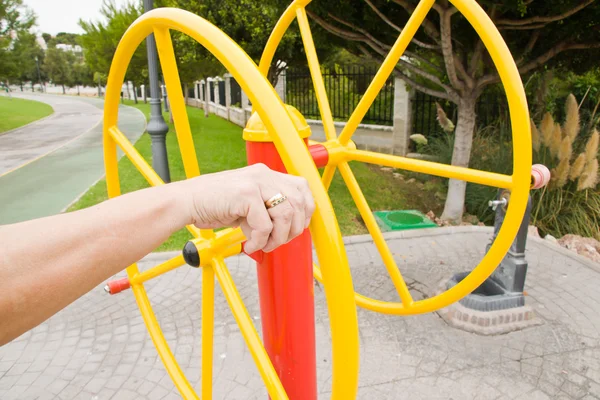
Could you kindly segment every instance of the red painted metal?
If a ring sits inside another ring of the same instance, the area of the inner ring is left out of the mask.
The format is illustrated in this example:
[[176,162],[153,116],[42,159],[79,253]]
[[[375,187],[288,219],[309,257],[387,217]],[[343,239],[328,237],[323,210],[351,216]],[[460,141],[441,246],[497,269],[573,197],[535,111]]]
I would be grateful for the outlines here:
[[[251,255],[257,262],[258,281],[264,345],[288,395],[290,400],[317,400],[314,301],[314,291],[312,269],[312,243],[309,230],[305,230],[303,234],[287,244],[280,247],[272,252]],[[286,171],[273,143],[261,142],[246,142],[248,164],[263,163],[272,169],[281,172]]]
[[113,295],[119,293],[124,290],[126,290],[130,288],[130,282],[128,278],[121,278],[123,279],[119,279],[107,282],[107,286],[109,290],[109,294]]
[[319,168],[324,167],[328,164],[329,160],[329,154],[327,149],[324,145],[320,144],[317,144],[309,146],[309,150],[314,161],[316,166]]

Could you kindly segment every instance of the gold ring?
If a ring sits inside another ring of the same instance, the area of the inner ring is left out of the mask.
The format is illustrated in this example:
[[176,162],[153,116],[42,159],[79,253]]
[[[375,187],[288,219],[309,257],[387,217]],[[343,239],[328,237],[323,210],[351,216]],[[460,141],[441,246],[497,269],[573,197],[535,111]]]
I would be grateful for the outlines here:
[[265,202],[266,209],[270,209],[282,203],[287,200],[286,196],[280,193],[278,193]]

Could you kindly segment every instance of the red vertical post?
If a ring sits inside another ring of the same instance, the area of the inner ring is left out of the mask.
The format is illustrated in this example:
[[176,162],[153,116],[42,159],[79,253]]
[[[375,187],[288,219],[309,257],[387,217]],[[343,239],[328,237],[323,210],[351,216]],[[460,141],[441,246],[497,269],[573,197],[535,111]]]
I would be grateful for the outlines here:
[[[312,268],[312,243],[309,230],[305,230],[300,236],[270,253],[254,254],[253,258],[257,260],[257,271],[264,345],[287,393],[290,400],[317,400],[316,373],[315,322],[314,315],[314,292]],[[268,134],[258,135],[249,134],[245,131],[248,164],[263,163],[274,171],[287,172],[274,144],[269,139]]]

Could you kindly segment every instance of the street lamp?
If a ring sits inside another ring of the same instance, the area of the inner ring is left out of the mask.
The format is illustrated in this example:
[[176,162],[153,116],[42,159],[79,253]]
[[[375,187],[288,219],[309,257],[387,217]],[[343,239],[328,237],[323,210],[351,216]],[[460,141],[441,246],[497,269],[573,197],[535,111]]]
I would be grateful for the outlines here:
[[[147,133],[151,136],[153,167],[165,183],[170,182],[170,175],[167,155],[166,142],[166,135],[169,129],[163,118],[161,110],[161,97],[158,79],[158,63],[156,45],[154,35],[150,34],[146,39],[147,46],[148,66],[150,89],[150,99],[149,103],[151,108],[150,117],[147,127]],[[147,12],[153,9],[153,0],[143,0],[144,7],[144,11]]]

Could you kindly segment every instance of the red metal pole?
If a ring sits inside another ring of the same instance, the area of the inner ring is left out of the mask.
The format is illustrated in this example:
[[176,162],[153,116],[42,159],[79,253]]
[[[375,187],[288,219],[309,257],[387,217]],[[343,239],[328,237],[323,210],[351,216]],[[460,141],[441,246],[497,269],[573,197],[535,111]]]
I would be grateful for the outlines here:
[[[270,253],[254,254],[253,258],[257,260],[258,281],[264,345],[288,395],[291,400],[317,400],[314,301],[314,291],[312,269],[312,243],[309,230],[305,230],[303,234],[287,244]],[[287,172],[273,142],[256,142],[248,140],[246,146],[248,164],[263,163],[272,169],[281,172]]]

